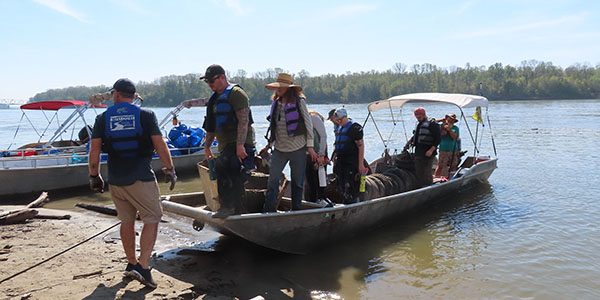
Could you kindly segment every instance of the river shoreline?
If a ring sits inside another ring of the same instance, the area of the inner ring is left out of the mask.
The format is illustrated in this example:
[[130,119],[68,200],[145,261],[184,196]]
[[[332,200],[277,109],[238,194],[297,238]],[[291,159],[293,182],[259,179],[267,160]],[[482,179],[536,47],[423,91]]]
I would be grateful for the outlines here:
[[[192,229],[189,224],[180,224],[180,220],[165,216],[166,223],[161,224],[151,263],[154,267],[153,276],[159,287],[153,290],[145,287],[137,281],[123,278],[122,273],[127,262],[120,241],[118,219],[85,211],[69,211],[70,220],[55,220],[33,219],[25,223],[0,226],[0,249],[5,249],[0,256],[0,281],[5,279],[63,251],[110,227],[117,225],[104,233],[54,258],[0,284],[0,299],[224,299],[248,299],[261,296],[259,290],[267,294],[278,289],[273,285],[248,276],[240,276],[235,270],[245,265],[230,268],[232,263],[237,265],[241,262],[227,257],[232,253],[216,251],[210,247],[204,248],[196,242],[197,237],[208,242],[215,236],[199,236],[192,231],[188,232],[185,228]],[[40,208],[40,214],[64,214],[65,211]],[[0,206],[0,210],[13,210],[16,206]],[[142,224],[137,222],[136,229],[140,233]],[[191,246],[181,248],[176,245]]]

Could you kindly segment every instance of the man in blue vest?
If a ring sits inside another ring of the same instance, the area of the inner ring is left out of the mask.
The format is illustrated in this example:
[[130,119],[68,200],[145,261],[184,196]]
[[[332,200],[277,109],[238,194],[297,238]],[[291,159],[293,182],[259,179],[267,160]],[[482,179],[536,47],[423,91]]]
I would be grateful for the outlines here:
[[368,169],[365,165],[364,154],[363,129],[361,125],[350,120],[345,109],[341,108],[335,110],[334,114],[330,117],[338,126],[336,132],[335,140],[334,161],[334,173],[338,176],[338,181],[343,192],[343,196],[344,204],[356,203],[359,190],[357,174],[367,174]]
[[[205,145],[212,145],[214,138],[217,137],[219,154],[216,159],[215,168],[219,196],[220,208],[212,217],[217,218],[225,218],[233,214],[243,213],[243,197],[245,196],[244,183],[249,177],[251,170],[255,168],[253,161],[255,152],[254,131],[251,125],[253,122],[247,94],[239,85],[229,83],[226,77],[224,68],[216,64],[208,67],[202,79],[207,83],[213,92],[208,101],[203,127],[206,131],[206,138]],[[213,154],[209,146],[204,148],[206,159],[213,159]]]
[[413,144],[415,148],[415,170],[418,187],[425,187],[431,185],[433,181],[433,171],[432,167],[437,148],[441,139],[440,128],[435,119],[427,117],[424,107],[419,107],[414,110],[413,116],[418,120],[412,137],[407,142],[403,150],[407,150]]
[[[89,167],[89,180],[91,189],[98,192],[104,192],[104,182],[100,173],[100,150],[108,154],[108,181],[112,198],[121,221],[120,234],[123,246],[128,262],[124,276],[135,278],[148,287],[155,288],[156,284],[152,278],[150,265],[150,256],[156,240],[158,225],[162,216],[159,187],[151,163],[155,149],[164,167],[162,170],[165,174],[167,182],[171,182],[170,190],[174,187],[177,178],[168,148],[162,137],[154,112],[132,104],[136,90],[134,84],[128,79],[119,79],[111,89],[114,104],[96,118],[93,130],[88,161]],[[140,239],[140,257],[136,259],[135,244],[135,221],[138,213],[144,223]]]

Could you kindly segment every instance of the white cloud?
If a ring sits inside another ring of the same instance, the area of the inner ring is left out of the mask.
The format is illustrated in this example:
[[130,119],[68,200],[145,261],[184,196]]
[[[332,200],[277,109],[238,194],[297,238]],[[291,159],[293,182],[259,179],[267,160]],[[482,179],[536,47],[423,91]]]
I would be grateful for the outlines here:
[[471,0],[466,2],[465,2],[460,5],[456,12],[456,15],[460,15],[462,14],[479,1],[475,0]]
[[239,16],[248,15],[254,11],[250,8],[244,7],[241,2],[240,0],[212,0],[217,4],[226,6],[228,9],[232,10],[235,14]]
[[87,20],[86,20],[83,14],[73,10],[73,9],[69,8],[65,0],[34,0],[34,1],[51,9],[79,20],[80,22],[89,23],[91,23]]
[[551,20],[547,20],[541,21],[525,24],[513,26],[509,26],[500,28],[494,28],[477,31],[470,33],[454,35],[447,39],[465,39],[487,37],[509,34],[525,31],[537,29],[541,29],[558,25],[572,23],[581,21],[587,17],[588,13],[584,12],[576,15],[567,16]]

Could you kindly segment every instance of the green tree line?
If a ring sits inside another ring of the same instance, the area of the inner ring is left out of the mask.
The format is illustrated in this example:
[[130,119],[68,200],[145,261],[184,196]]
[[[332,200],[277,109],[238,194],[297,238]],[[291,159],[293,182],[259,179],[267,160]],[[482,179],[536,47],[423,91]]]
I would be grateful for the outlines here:
[[[593,67],[586,64],[576,64],[563,69],[548,62],[530,60],[522,62],[518,67],[496,63],[488,67],[483,66],[475,67],[467,64],[463,67],[442,68],[428,63],[409,66],[397,62],[390,70],[347,73],[341,75],[329,74],[318,76],[311,76],[305,69],[293,75],[296,83],[301,85],[309,103],[363,103],[382,99],[401,94],[423,92],[438,92],[480,94],[479,83],[483,84],[482,94],[491,100],[538,99],[600,99],[600,65]],[[203,74],[188,74],[180,76],[176,75],[164,76],[152,82],[137,82],[137,89],[144,99],[145,106],[172,107],[187,99],[208,97],[211,92],[207,84],[198,78]],[[230,82],[240,84],[250,96],[252,105],[269,104],[272,91],[265,89],[266,84],[274,81],[278,73],[287,71],[278,67],[248,75],[246,71],[228,72],[227,76]],[[110,87],[104,86],[87,87],[79,86],[49,90],[30,98],[30,103],[45,100],[86,100],[94,93],[107,91]]]

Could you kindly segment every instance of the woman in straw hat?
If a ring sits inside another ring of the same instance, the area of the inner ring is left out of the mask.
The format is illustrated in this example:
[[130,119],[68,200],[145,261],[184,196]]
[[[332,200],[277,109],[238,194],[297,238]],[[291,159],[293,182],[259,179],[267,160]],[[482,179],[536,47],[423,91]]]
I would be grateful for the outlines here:
[[313,161],[317,161],[318,155],[314,152],[313,127],[305,100],[306,98],[302,92],[302,87],[295,85],[291,75],[284,73],[279,73],[275,82],[267,84],[265,88],[275,91],[271,97],[273,101],[268,119],[270,124],[267,134],[268,144],[261,152],[273,147],[267,194],[263,212],[275,212],[279,190],[279,183],[281,174],[287,163],[290,162],[292,193],[292,210],[300,210],[301,202],[303,195],[303,189],[307,156],[307,151]]

